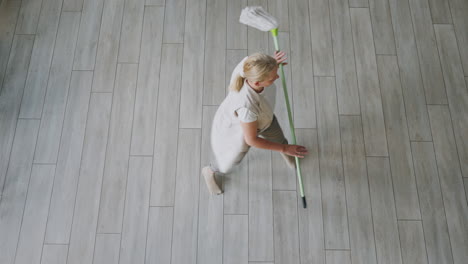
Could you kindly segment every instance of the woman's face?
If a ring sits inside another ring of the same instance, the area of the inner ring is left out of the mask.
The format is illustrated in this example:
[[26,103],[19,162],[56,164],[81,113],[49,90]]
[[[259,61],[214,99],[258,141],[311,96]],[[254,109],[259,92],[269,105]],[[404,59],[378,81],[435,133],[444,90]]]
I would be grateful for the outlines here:
[[262,81],[258,83],[260,87],[267,87],[273,84],[275,80],[277,80],[279,77],[278,72],[277,74],[278,68],[279,67],[275,67],[275,69],[270,72],[265,80]]

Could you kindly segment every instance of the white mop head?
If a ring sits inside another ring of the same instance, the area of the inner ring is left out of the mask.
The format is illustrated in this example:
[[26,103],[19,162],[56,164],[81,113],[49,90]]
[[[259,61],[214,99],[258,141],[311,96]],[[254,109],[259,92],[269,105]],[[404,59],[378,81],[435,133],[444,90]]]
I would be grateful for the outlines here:
[[253,6],[251,7],[247,7],[242,10],[239,21],[244,24],[258,29],[262,31],[269,31],[273,29],[278,28],[278,23],[275,18],[266,12],[262,7],[258,6]]

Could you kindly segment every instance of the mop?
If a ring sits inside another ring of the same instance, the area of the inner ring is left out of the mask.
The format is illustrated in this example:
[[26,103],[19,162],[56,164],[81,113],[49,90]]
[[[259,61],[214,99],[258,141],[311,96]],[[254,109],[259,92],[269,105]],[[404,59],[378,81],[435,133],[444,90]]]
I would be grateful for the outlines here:
[[[247,7],[242,10],[240,17],[240,23],[253,27],[262,31],[270,31],[273,38],[276,51],[279,51],[278,36],[278,24],[275,18],[266,12],[262,7],[258,6],[254,6],[250,7]],[[294,146],[296,143],[296,137],[295,132],[290,106],[285,77],[284,73],[283,64],[279,64],[282,82],[283,90],[287,108],[288,116],[292,139]],[[298,179],[300,190],[300,194],[302,198],[303,208],[307,208],[306,200],[303,187],[302,180],[301,170],[299,164],[299,158],[295,157],[296,166]]]

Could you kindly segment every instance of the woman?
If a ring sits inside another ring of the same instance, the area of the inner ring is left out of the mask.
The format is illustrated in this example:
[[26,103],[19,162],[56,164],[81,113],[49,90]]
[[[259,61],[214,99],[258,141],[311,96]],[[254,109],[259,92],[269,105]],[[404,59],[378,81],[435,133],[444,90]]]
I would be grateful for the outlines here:
[[295,157],[302,157],[308,153],[305,147],[297,145],[289,145],[273,113],[272,108],[264,97],[264,89],[272,89],[274,81],[279,78],[277,73],[279,64],[286,60],[284,52],[276,52],[274,57],[258,53],[254,54],[243,59],[236,67],[232,75],[228,95],[219,107],[214,117],[211,134],[211,143],[216,162],[203,168],[202,172],[209,190],[213,194],[221,194],[222,192],[215,180],[215,173],[227,173],[237,164],[241,162],[251,146],[258,148],[276,151],[280,152],[290,167],[295,168]]

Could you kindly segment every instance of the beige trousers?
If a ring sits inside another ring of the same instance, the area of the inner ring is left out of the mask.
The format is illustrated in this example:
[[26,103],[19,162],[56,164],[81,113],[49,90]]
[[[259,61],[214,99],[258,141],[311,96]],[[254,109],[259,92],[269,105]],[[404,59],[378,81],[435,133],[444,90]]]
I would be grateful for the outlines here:
[[[259,132],[259,136],[267,140],[277,143],[288,144],[287,140],[284,136],[283,132],[275,116],[273,116],[272,124],[267,128],[263,131]],[[234,166],[240,163],[248,152],[249,147],[245,152],[239,152],[236,157],[237,158],[227,164],[223,164],[223,166],[219,166],[214,162],[210,163],[210,167],[212,171],[225,174],[231,171]],[[219,167],[224,168],[224,171],[221,171],[218,169]]]

